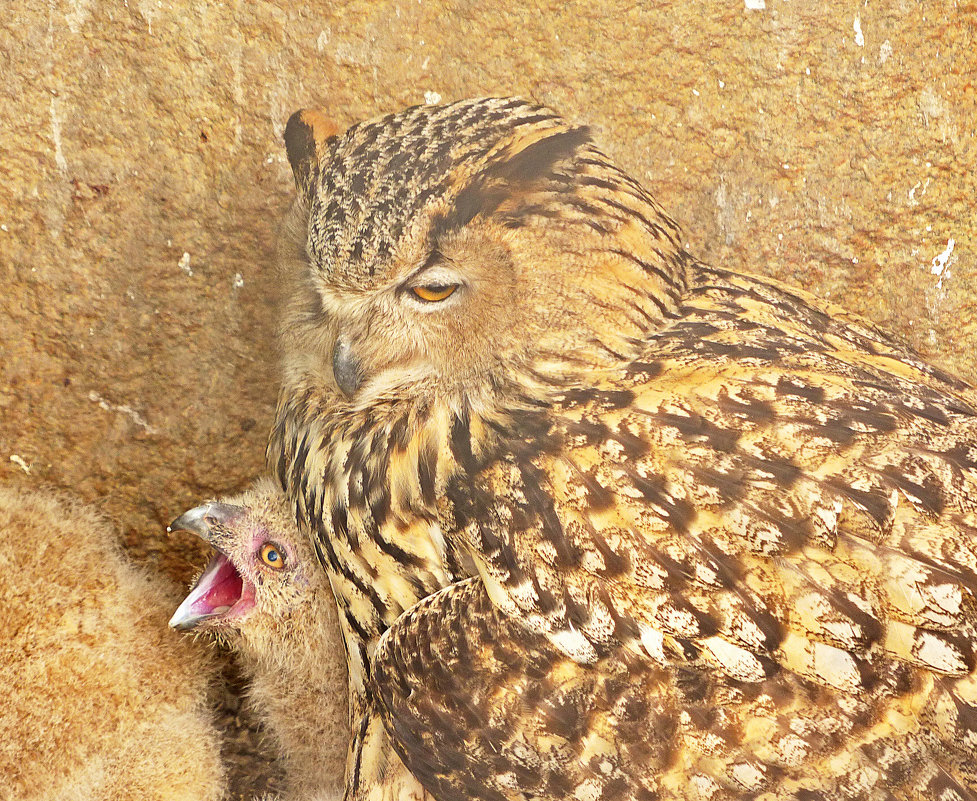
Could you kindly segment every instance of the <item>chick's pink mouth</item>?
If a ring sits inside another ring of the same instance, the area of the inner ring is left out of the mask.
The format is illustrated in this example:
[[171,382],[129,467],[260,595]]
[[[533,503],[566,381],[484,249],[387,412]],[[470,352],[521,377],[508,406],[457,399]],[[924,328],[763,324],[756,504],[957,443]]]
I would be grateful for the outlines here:
[[254,607],[254,586],[243,579],[227,556],[219,551],[215,551],[208,565],[169,622],[170,627],[180,630],[189,630],[206,623],[212,627],[242,616]]

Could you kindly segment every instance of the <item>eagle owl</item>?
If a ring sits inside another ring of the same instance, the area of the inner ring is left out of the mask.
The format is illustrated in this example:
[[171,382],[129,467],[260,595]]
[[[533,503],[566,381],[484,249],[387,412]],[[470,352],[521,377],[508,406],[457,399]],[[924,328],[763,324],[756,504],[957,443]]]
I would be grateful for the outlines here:
[[347,766],[347,798],[690,800],[968,799],[977,797],[977,607],[977,407],[973,390],[858,318],[781,283],[700,263],[683,249],[680,230],[642,186],[593,145],[589,131],[524,100],[495,98],[412,108],[332,135],[317,111],[293,114],[284,135],[299,194],[282,245],[286,300],[281,324],[285,374],[268,459],[333,584],[348,654],[354,735]]

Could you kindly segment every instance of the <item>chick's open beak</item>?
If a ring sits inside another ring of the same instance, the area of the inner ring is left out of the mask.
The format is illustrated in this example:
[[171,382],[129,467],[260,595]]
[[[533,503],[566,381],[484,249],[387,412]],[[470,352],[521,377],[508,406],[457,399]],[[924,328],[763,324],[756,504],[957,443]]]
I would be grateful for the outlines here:
[[246,509],[240,506],[215,502],[211,502],[189,510],[172,522],[167,528],[168,532],[184,530],[194,533],[206,542],[211,543],[217,526],[230,525],[246,513]]
[[[228,556],[216,548],[211,560],[169,622],[169,626],[180,631],[190,630],[207,621],[216,622],[244,614],[254,606],[254,586],[244,579]],[[243,516],[246,510],[242,507],[218,503],[210,503],[190,510],[178,518],[169,526],[168,530],[189,530],[208,542],[215,546],[215,535],[218,529],[231,524]]]
[[206,568],[189,593],[169,621],[169,626],[181,631],[191,630],[205,621],[225,616],[238,604],[244,600],[244,582],[238,572],[228,558],[220,552],[215,552]]

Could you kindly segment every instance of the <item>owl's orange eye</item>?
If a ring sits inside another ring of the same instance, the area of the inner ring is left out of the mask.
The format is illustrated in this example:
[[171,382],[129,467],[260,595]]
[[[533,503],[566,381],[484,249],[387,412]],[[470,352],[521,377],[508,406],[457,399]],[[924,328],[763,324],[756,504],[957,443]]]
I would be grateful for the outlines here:
[[411,290],[415,297],[425,302],[439,302],[445,300],[455,292],[459,285],[457,284],[433,284],[435,285],[418,286],[412,287]]
[[259,557],[265,565],[275,570],[279,570],[285,567],[285,558],[284,554],[276,544],[271,542],[266,542],[261,547],[259,551]]

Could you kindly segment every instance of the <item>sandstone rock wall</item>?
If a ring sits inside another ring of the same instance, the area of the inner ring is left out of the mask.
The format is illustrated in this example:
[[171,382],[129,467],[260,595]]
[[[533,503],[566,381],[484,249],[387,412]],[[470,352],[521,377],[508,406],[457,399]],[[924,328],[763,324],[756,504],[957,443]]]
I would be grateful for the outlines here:
[[205,495],[235,491],[260,471],[276,393],[273,248],[276,222],[293,192],[280,134],[291,110],[321,104],[340,126],[406,105],[483,94],[527,94],[595,127],[598,138],[686,227],[690,248],[711,262],[777,276],[839,302],[892,329],[938,363],[977,380],[977,139],[977,6],[972,2],[745,1],[655,2],[580,0],[518,4],[469,0],[235,1],[189,0],[6,0],[0,29],[0,480],[69,487],[122,522],[132,553],[185,581],[195,545],[163,535],[164,523]]

